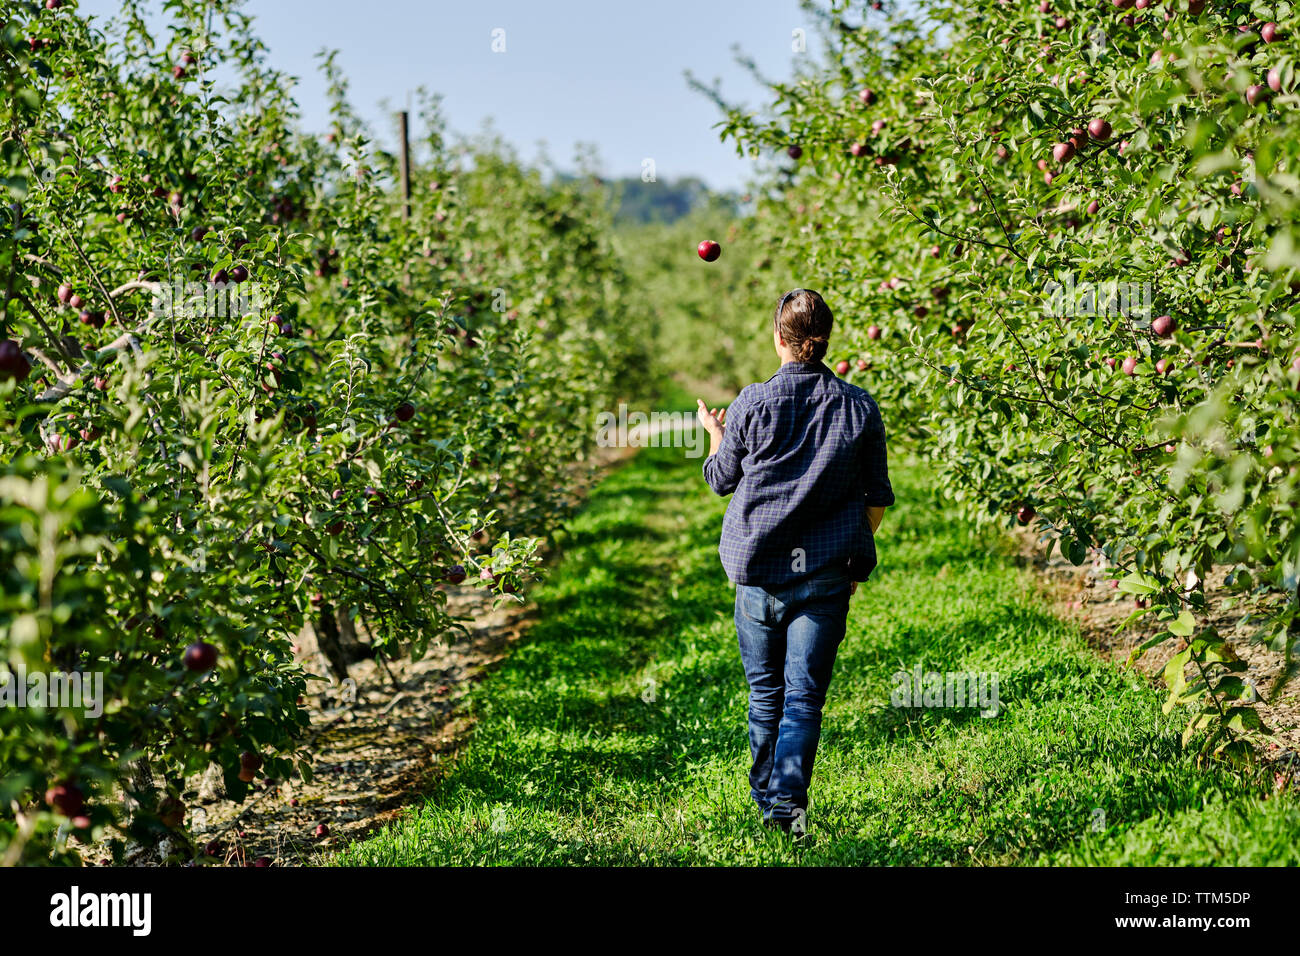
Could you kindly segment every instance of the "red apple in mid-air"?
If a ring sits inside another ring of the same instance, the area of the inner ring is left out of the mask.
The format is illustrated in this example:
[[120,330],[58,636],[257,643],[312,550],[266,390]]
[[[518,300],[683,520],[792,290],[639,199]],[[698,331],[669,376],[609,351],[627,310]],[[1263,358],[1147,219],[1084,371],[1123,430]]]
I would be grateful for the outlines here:
[[444,576],[447,581],[454,585],[462,583],[466,577],[465,568],[461,565],[453,565],[445,571]]
[[875,92],[869,88],[864,88],[859,92],[858,96],[861,102],[865,105],[871,105],[876,102],[877,96]]
[[792,160],[796,160],[800,159],[802,155],[802,148],[796,144],[787,147],[787,154]]
[[0,344],[0,378],[13,378],[20,382],[24,381],[31,372],[31,365],[18,343],[10,340],[2,340]]
[[846,375],[850,370],[849,362],[845,360],[842,360],[836,364],[836,373],[839,375]]
[[700,258],[707,262],[711,262],[715,261],[719,258],[721,251],[721,247],[716,241],[710,240],[704,240],[699,243],[697,247],[697,252]]
[[1036,510],[1030,505],[1025,505],[1018,510],[1017,517],[1022,526],[1027,524],[1036,517]]
[[218,652],[215,646],[201,640],[188,646],[185,651],[183,659],[184,666],[189,670],[197,672],[205,672],[210,670],[217,664]]
[[879,340],[882,335],[882,331],[880,327],[876,325],[872,325],[868,327],[866,334],[868,338],[872,340]]
[[314,833],[317,838],[325,838],[330,835],[330,831],[328,825],[324,824],[319,824],[315,829]]

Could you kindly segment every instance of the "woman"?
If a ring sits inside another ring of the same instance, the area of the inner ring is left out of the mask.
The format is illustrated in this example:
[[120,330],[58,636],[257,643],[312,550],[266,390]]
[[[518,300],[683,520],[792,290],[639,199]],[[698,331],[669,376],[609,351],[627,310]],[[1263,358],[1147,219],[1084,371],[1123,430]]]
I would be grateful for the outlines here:
[[750,786],[765,823],[802,837],[805,831],[809,784],[820,731],[822,711],[838,646],[844,637],[849,598],[877,564],[873,536],[894,496],[887,475],[885,432],[877,404],[865,390],[841,380],[823,363],[834,318],[818,292],[797,288],[782,297],[774,315],[773,341],[782,366],[770,380],[744,388],[728,410],[710,410],[699,400],[697,417],[710,434],[710,453],[703,466],[705,480],[718,495],[734,494],[724,517],[719,552],[728,577],[736,586],[735,621],[749,688]]

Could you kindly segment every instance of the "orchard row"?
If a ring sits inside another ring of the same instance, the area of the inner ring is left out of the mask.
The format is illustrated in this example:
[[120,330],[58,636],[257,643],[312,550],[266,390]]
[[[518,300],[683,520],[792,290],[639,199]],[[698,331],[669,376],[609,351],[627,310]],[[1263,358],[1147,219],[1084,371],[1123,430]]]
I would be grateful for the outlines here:
[[1296,21],[1290,4],[1076,0],[923,2],[915,18],[866,16],[838,0],[825,13],[828,56],[772,90],[771,110],[761,118],[730,110],[725,133],[751,154],[777,157],[744,241],[763,250],[760,265],[824,292],[838,319],[830,362],[878,396],[894,441],[931,457],[945,494],[986,518],[1030,525],[1075,563],[1098,562],[1135,601],[1135,614],[1156,615],[1180,651],[1170,671],[1170,705],[1191,704],[1187,741],[1239,757],[1259,722],[1251,702],[1279,688],[1252,688],[1210,617],[1229,599],[1248,610],[1247,626],[1292,664],[1300,623],[1300,436],[1296,321],[1300,271],[1300,133],[1295,86]]
[[605,244],[605,205],[585,181],[551,186],[496,144],[448,145],[434,97],[422,96],[407,199],[399,192],[399,158],[376,145],[348,105],[346,82],[326,56],[334,128],[324,137],[301,133],[289,78],[271,68],[250,19],[233,4],[188,0],[167,4],[172,22],[158,35],[129,2],[108,33],[67,5],[6,2],[0,64],[6,88],[0,170],[10,201],[0,244],[0,578],[0,645],[11,672],[103,674],[104,707],[0,708],[0,855],[7,860],[62,858],[68,835],[192,853],[185,836],[184,779],[217,763],[230,796],[242,799],[256,773],[279,779],[311,771],[301,745],[308,677],[290,649],[301,629],[313,626],[339,678],[349,663],[341,634],[360,633],[375,654],[422,653],[430,642],[455,638],[446,588],[474,585],[514,601],[534,572],[540,543],[570,508],[571,469],[591,445],[593,416],[640,386],[647,360],[634,322],[623,316],[623,279]]

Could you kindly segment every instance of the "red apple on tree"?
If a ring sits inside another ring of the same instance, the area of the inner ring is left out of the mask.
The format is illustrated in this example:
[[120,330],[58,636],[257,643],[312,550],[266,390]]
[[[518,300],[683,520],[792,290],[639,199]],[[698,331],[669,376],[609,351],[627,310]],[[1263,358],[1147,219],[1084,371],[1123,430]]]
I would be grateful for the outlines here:
[[31,365],[18,343],[10,340],[2,340],[0,344],[0,378],[14,378],[20,383],[26,379],[31,371]]
[[1164,337],[1171,335],[1176,328],[1176,321],[1169,315],[1162,315],[1155,318],[1152,322],[1151,328],[1154,333],[1159,336]]
[[1068,142],[1062,142],[1056,144],[1053,148],[1053,158],[1059,164],[1065,164],[1076,154],[1076,150],[1073,144]]
[[1088,124],[1088,134],[1093,138],[1099,141],[1105,141],[1109,140],[1112,134],[1112,128],[1110,123],[1104,119],[1100,118],[1095,118]]
[[159,803],[158,812],[159,818],[163,825],[170,829],[175,829],[182,824],[186,811],[186,807],[183,802],[172,796],[167,796]]
[[1260,29],[1260,35],[1264,42],[1269,44],[1274,43],[1278,36],[1278,26],[1274,21],[1264,23]]
[[880,327],[876,325],[872,325],[868,327],[866,333],[869,340],[879,340],[882,335],[882,331]]
[[409,421],[414,417],[416,410],[414,405],[409,402],[403,402],[395,409],[394,416],[398,421],[404,422]]
[[76,785],[68,782],[64,782],[55,785],[45,792],[45,802],[64,816],[71,818],[79,815],[84,805],[84,794]]
[[183,659],[184,666],[189,670],[196,672],[203,672],[210,671],[216,664],[218,657],[218,652],[215,646],[200,640],[186,647]]
[[1124,359],[1121,368],[1124,374],[1131,377],[1134,373],[1139,362],[1138,358],[1130,356]]
[[458,564],[450,567],[444,572],[444,576],[447,581],[454,585],[462,583],[466,577],[466,573],[464,567]]

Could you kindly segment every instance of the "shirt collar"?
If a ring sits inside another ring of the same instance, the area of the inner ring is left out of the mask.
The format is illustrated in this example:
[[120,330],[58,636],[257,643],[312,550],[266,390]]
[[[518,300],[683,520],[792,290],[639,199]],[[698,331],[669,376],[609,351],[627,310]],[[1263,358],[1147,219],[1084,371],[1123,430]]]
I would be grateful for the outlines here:
[[782,365],[779,369],[779,373],[792,374],[822,374],[830,371],[829,367],[822,361],[804,363],[804,362],[793,361]]

